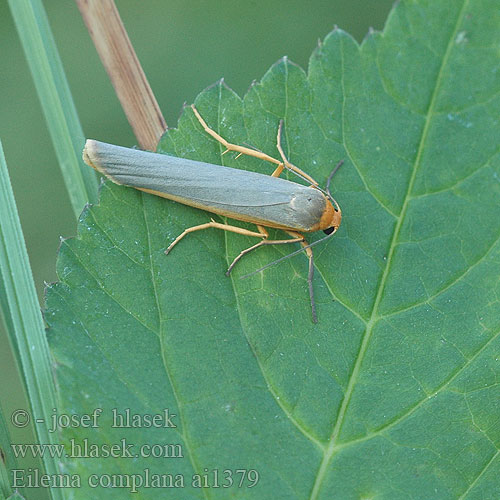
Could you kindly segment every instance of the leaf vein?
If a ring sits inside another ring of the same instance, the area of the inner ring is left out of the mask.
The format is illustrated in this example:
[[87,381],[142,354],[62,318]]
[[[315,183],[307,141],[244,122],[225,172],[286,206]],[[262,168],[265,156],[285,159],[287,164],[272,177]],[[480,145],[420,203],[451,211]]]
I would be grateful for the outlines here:
[[370,433],[358,439],[339,444],[334,448],[341,449],[362,442],[372,439],[377,436],[381,435],[388,430],[405,420],[426,403],[430,401],[441,393],[481,355],[494,341],[500,337],[500,330],[489,339],[461,366],[447,379],[431,393],[419,401],[402,414],[391,421],[376,429]]
[[456,284],[469,274],[474,269],[484,261],[495,248],[500,239],[500,233],[494,240],[492,244],[487,248],[486,252],[448,284],[424,300],[411,305],[402,309],[380,316],[378,319],[385,319],[407,311],[416,308],[425,304],[430,304],[430,302],[445,292]]
[[475,486],[479,481],[480,479],[500,454],[500,450],[497,450],[497,451],[492,457],[485,465],[475,479],[471,482],[469,486],[459,498],[458,496],[458,500],[465,498],[468,494]]
[[114,248],[118,249],[122,254],[126,256],[129,260],[140,267],[144,269],[148,269],[147,268],[144,264],[137,261],[133,258],[119,246],[117,242],[113,240],[113,239],[103,226],[98,222],[97,218],[96,218],[93,210],[90,210],[91,215],[96,224],[96,226],[100,228],[103,233],[112,244]]
[[470,178],[474,177],[477,174],[484,168],[489,166],[493,158],[500,152],[500,147],[495,152],[488,157],[481,165],[473,170],[468,174],[461,178],[457,180],[452,184],[441,189],[434,191],[429,191],[425,193],[420,194],[411,196],[411,199],[417,199],[449,191],[451,191],[463,183]]
[[[128,314],[134,318],[134,319],[148,330],[152,332],[156,336],[160,335],[155,330],[142,321],[122,304],[107,290],[99,279],[90,270],[84,263],[78,254],[74,250],[72,247],[66,244],[67,248],[71,251],[81,265],[84,270],[93,278],[99,287],[108,297]],[[58,278],[62,281],[60,282],[65,282],[62,278]]]

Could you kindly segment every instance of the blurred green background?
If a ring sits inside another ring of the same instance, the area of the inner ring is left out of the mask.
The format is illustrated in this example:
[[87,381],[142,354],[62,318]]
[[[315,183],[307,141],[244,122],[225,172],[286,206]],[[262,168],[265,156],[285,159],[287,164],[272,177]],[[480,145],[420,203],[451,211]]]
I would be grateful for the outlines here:
[[[393,0],[220,0],[216,1],[198,0],[116,0],[117,5],[127,30],[169,126],[174,128],[184,102],[191,103],[200,91],[222,77],[239,95],[243,95],[254,79],[259,79],[274,62],[284,55],[305,68],[318,39],[322,38],[337,25],[361,41],[370,27],[382,29]],[[56,280],[55,265],[59,236],[74,236],[76,224],[33,84],[7,3],[0,1],[1,74],[0,79],[0,132],[16,198],[38,293],[42,299],[44,283]],[[47,0],[44,3],[86,137],[127,146],[135,145],[135,140],[82,21],[75,3],[71,1]],[[25,406],[4,331],[0,331],[0,397],[7,417],[12,409]],[[43,492],[30,492],[30,498],[45,498]],[[31,439],[25,435],[14,440]]]

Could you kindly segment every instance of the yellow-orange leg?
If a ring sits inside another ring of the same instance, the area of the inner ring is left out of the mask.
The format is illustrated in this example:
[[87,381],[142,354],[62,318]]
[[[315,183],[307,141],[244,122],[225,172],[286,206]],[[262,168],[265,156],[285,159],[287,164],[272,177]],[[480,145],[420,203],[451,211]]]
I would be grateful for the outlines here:
[[288,169],[293,171],[297,173],[304,178],[313,184],[313,186],[318,186],[318,183],[310,176],[294,165],[289,162],[284,153],[281,144],[281,139],[283,123],[283,120],[280,120],[277,136],[277,148],[282,158],[284,164]]
[[258,243],[240,252],[240,253],[233,261],[226,272],[226,276],[229,276],[236,263],[245,255],[258,248],[265,245],[272,245],[285,244],[299,242],[303,242],[305,238],[301,237],[285,240],[270,240],[264,239]]
[[205,131],[224,146],[229,151],[234,151],[251,156],[274,163],[278,165],[282,163],[280,161],[262,152],[245,147],[233,144],[227,141],[215,131],[209,127],[196,108],[193,103],[191,107],[196,117],[202,126]]
[[[239,153],[239,155],[244,154],[258,158],[279,165],[272,175],[277,178],[284,169],[284,164],[280,161],[260,151],[230,143],[208,126],[196,108],[193,103],[191,107],[196,117],[205,131],[224,146],[226,150],[223,154],[228,151],[235,151]],[[295,172],[309,181],[316,185],[318,184],[307,174],[300,169],[289,162],[285,158],[287,168]],[[281,123],[278,135],[278,142],[280,141],[281,129]],[[280,145],[278,149],[282,148]]]
[[236,226],[232,226],[227,224],[218,223],[211,219],[211,222],[188,228],[181,233],[168,247],[165,251],[165,254],[168,254],[177,243],[184,237],[188,234],[192,232],[209,228],[216,228],[244,235],[256,237],[265,238],[266,236],[265,234],[251,231]]

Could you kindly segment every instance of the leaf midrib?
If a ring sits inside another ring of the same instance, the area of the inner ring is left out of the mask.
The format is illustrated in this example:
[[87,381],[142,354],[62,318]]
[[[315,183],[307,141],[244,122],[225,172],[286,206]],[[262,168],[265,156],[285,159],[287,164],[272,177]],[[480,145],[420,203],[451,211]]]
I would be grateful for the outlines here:
[[[421,163],[421,159],[432,119],[437,98],[441,85],[443,70],[446,66],[458,29],[462,22],[465,10],[469,0],[464,0],[441,63],[429,104],[423,129],[412,172],[400,214],[397,220],[390,243],[386,264],[377,291],[370,318],[367,324],[356,361],[353,368],[339,412],[338,416],[321,464],[319,468],[311,491],[310,500],[314,500],[317,498],[331,459],[336,451],[336,442],[341,430],[357,379],[374,327],[378,320],[378,309],[390,271],[392,259],[402,225],[404,221],[408,205],[411,199],[411,195],[417,172]],[[343,43],[341,39],[341,74],[342,88],[344,85],[344,58]]]

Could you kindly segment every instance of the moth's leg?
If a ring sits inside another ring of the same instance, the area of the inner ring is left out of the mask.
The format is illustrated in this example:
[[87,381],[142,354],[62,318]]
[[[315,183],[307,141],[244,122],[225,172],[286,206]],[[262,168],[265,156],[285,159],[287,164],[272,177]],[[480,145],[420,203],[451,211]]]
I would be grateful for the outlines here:
[[[229,275],[236,264],[243,256],[260,247],[266,245],[271,245],[286,244],[300,242],[304,242],[304,237],[298,233],[295,233],[293,239],[279,240],[267,240],[268,235],[267,231],[264,227],[257,225],[259,231],[263,231],[265,235],[263,240],[256,244],[240,252],[240,253],[233,261],[226,272],[226,275],[229,276]],[[287,231],[288,235],[292,233]]]
[[307,180],[312,183],[313,186],[318,186],[318,183],[310,176],[294,165],[289,162],[284,153],[281,144],[281,139],[283,124],[283,120],[280,120],[277,136],[277,148],[279,152],[284,164],[287,168],[287,169],[291,170],[295,172]]
[[297,238],[302,237],[301,241],[299,241],[302,247],[304,247],[307,256],[309,260],[308,283],[309,292],[311,305],[312,318],[314,323],[317,323],[316,307],[315,305],[313,285],[314,269],[313,255],[312,248],[308,246],[308,244],[304,237],[298,232],[290,231],[285,231],[291,236]]
[[[256,224],[258,230],[263,236],[264,234],[264,238],[268,238],[269,234],[267,230],[264,226]],[[273,172],[272,176],[276,176],[273,174],[275,173],[277,169]]]
[[271,175],[273,177],[279,177],[282,172],[284,169],[284,165],[282,164],[280,164],[273,172]]
[[280,161],[260,151],[255,150],[246,147],[233,144],[227,141],[216,132],[208,126],[194,105],[190,105],[196,117],[205,131],[224,146],[226,150],[223,154],[228,151],[235,151],[241,154],[245,154],[251,156],[279,165],[283,165]]
[[168,247],[165,251],[165,254],[168,254],[177,243],[184,237],[188,234],[192,232],[209,228],[216,228],[244,235],[264,238],[267,236],[260,232],[256,232],[250,231],[246,229],[235,226],[227,225],[229,224],[218,223],[213,220],[210,222],[188,228],[181,233]]

